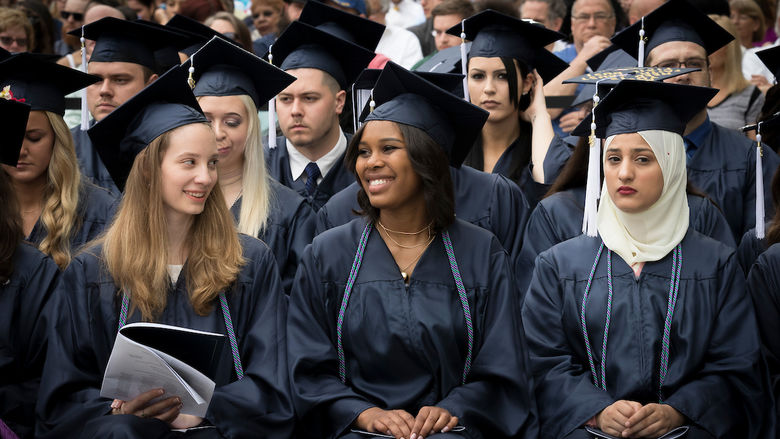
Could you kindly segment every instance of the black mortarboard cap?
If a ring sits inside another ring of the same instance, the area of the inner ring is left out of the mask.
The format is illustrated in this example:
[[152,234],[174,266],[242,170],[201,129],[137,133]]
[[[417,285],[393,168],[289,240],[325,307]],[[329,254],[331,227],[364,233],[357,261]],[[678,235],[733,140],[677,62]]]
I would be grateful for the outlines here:
[[264,58],[269,59],[269,54],[273,54],[273,64],[279,66],[283,70],[288,70],[300,68],[312,68],[321,70],[332,76],[339,84],[342,89],[346,89],[352,83],[374,58],[375,54],[369,50],[298,21],[293,21],[271,47],[271,51]]
[[722,27],[685,0],[669,0],[665,3],[651,12],[646,16],[613,36],[610,40],[632,56],[638,59],[639,41],[639,31],[644,27],[646,41],[645,48],[645,55],[649,54],[652,49],[667,42],[676,41],[685,41],[694,43],[704,47],[708,55],[729,43],[735,38]]
[[392,62],[388,62],[381,74],[373,90],[373,98],[377,108],[360,118],[365,122],[376,120],[386,120],[417,127],[425,132],[442,147],[449,158],[452,166],[459,167],[479,135],[489,113]]
[[27,122],[30,110],[30,106],[21,102],[9,99],[0,98],[0,119],[3,119],[4,133],[5,137],[3,141],[3,145],[0,149],[0,163],[16,167],[26,131]]
[[770,71],[776,78],[780,78],[780,46],[775,46],[755,52],[758,57],[761,61]]
[[[452,46],[437,52],[423,63],[414,69],[416,71],[443,73],[461,72],[461,52],[460,46]],[[468,53],[471,46],[471,42],[466,42],[466,52]]]
[[223,34],[193,19],[183,15],[176,14],[166,23],[164,27],[173,29],[188,36],[188,44],[181,52],[189,56],[196,52],[205,44],[215,36],[237,46],[236,42],[230,39]]
[[[464,76],[460,74],[450,73],[439,73],[433,72],[413,71],[414,74],[451,93],[463,98],[463,94],[462,81]],[[354,89],[360,89],[369,90],[374,88],[383,70],[381,69],[364,69],[360,76],[356,80],[354,84]]]
[[[174,60],[161,59],[160,55],[170,59],[170,53],[175,54],[175,50],[168,50],[172,47],[176,49],[186,47],[187,40],[185,36],[178,32],[141,21],[131,21],[123,20],[112,17],[106,17],[94,22],[83,26],[84,37],[96,42],[90,58],[90,62],[127,62],[142,65],[156,72],[160,71],[161,64],[165,65],[178,62],[178,57]],[[68,33],[75,36],[81,37],[82,28],[78,28]]]
[[458,24],[449,29],[447,33],[460,37],[462,30],[472,43],[469,53],[469,58],[478,57],[507,57],[516,59],[527,65],[530,70],[536,69],[545,83],[559,74],[568,67],[568,64],[545,49],[545,46],[563,38],[562,34],[548,29],[537,23],[519,19],[488,9],[466,19],[462,24]]
[[369,50],[374,52],[384,32],[385,26],[362,17],[337,9],[315,0],[306,3],[298,20]]
[[32,111],[47,111],[61,115],[65,114],[65,96],[100,81],[99,77],[81,72],[81,71],[42,60],[38,56],[28,53],[21,53],[10,57],[0,63],[0,90],[10,85],[10,91],[15,99],[22,99],[30,106]]
[[195,123],[208,122],[187,82],[188,70],[182,66],[176,66],[134,96],[92,127],[88,133],[110,175],[119,189],[123,190],[135,158],[150,142],[164,133],[184,125]]
[[219,38],[214,37],[189,59],[184,63],[185,67],[193,66],[194,70],[193,75],[195,82],[194,92],[195,96],[224,96],[247,95],[251,97],[258,108],[262,106],[270,99],[295,81],[295,77],[270,64],[257,56]]
[[[703,109],[712,97],[717,93],[717,89],[680,84],[651,81],[624,80],[618,83],[600,102],[595,108],[596,137],[605,138],[616,134],[631,133],[648,130],[661,130],[673,132],[682,135],[688,121]],[[585,136],[590,135],[592,119],[587,117],[572,131],[572,135]]]

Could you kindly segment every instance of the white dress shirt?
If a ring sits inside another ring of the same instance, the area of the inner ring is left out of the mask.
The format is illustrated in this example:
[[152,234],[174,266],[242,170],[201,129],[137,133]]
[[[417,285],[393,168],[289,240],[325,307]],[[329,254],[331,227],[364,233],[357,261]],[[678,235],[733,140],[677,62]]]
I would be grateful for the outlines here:
[[[346,138],[342,130],[339,127],[339,138],[335,146],[327,153],[315,162],[320,170],[320,176],[317,180],[318,185],[325,176],[341,157],[346,150],[347,144]],[[295,181],[302,179],[301,181],[305,182],[307,178],[305,171],[305,167],[310,163],[310,160],[297,150],[289,140],[286,140],[286,146],[289,158],[290,167],[292,176]]]

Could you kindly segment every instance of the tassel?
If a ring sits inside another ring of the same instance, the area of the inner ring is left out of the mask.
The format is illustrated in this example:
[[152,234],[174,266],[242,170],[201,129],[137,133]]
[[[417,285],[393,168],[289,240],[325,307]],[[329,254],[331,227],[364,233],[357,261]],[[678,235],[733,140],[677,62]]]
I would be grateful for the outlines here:
[[373,97],[373,89],[371,92],[369,106],[370,113],[372,113],[374,111],[376,104]]
[[644,68],[645,48],[645,39],[644,20],[644,16],[641,19],[641,28],[639,32],[639,39],[638,62],[638,68]]
[[[274,149],[277,147],[276,142],[276,136],[277,138],[276,129],[275,100],[275,96],[268,101],[268,145],[269,149]],[[273,64],[272,45],[269,46],[268,61],[272,66]]]
[[460,50],[462,67],[461,65],[462,74],[464,74],[463,83],[464,101],[470,102],[469,94],[468,90],[467,69],[467,53],[466,49],[465,18],[461,23],[461,35],[460,33],[461,41]]
[[[586,194],[583,219],[582,232],[591,237],[597,237],[597,201],[600,194],[600,179],[601,139],[596,136],[595,109],[600,99],[597,92],[593,98],[594,104],[592,114],[591,132],[589,138],[589,157],[586,188]],[[596,86],[598,90],[598,82]]]
[[756,207],[755,212],[755,218],[756,222],[755,226],[756,230],[756,236],[759,240],[765,238],[765,214],[764,193],[763,182],[762,149],[760,129],[761,122],[759,122],[757,126],[757,133],[756,138],[757,142],[756,161],[756,167],[755,171],[756,175],[756,180],[755,184],[756,190],[756,198],[755,203]]
[[194,58],[195,54],[192,54],[189,59],[190,63],[190,67],[188,69],[188,77],[187,82],[191,89],[194,89],[195,85],[195,81],[193,77],[194,71],[195,71],[194,64]]
[[356,90],[354,82],[351,86],[352,106],[352,115],[353,129],[353,133],[357,132],[358,128],[358,121],[359,115],[357,107],[358,100],[358,96],[356,96]]
[[[85,131],[89,129],[89,120],[90,116],[87,101],[87,91],[85,87],[81,91],[81,125],[80,130]],[[84,26],[82,26],[82,34],[80,39],[81,47],[81,71],[87,74],[87,65],[85,41],[84,32]]]

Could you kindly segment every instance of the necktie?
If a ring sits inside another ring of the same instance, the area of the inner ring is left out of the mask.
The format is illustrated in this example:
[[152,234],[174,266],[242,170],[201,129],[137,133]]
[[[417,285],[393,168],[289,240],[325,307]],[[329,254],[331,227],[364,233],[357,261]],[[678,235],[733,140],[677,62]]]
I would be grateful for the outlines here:
[[311,162],[305,166],[305,170],[304,170],[307,175],[307,179],[305,185],[306,190],[308,195],[312,196],[317,186],[317,180],[320,176],[320,170],[315,162]]
[[686,153],[688,161],[690,161],[693,157],[697,149],[697,145],[687,139],[684,139],[684,143],[686,151]]

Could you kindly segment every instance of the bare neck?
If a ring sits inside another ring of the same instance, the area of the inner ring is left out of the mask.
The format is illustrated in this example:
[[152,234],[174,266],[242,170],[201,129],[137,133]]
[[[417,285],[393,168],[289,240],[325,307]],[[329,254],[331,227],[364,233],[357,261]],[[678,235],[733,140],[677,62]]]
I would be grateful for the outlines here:
[[168,265],[182,265],[187,258],[189,248],[190,234],[195,216],[176,212],[167,214],[167,224],[168,244],[167,248],[168,252]]

